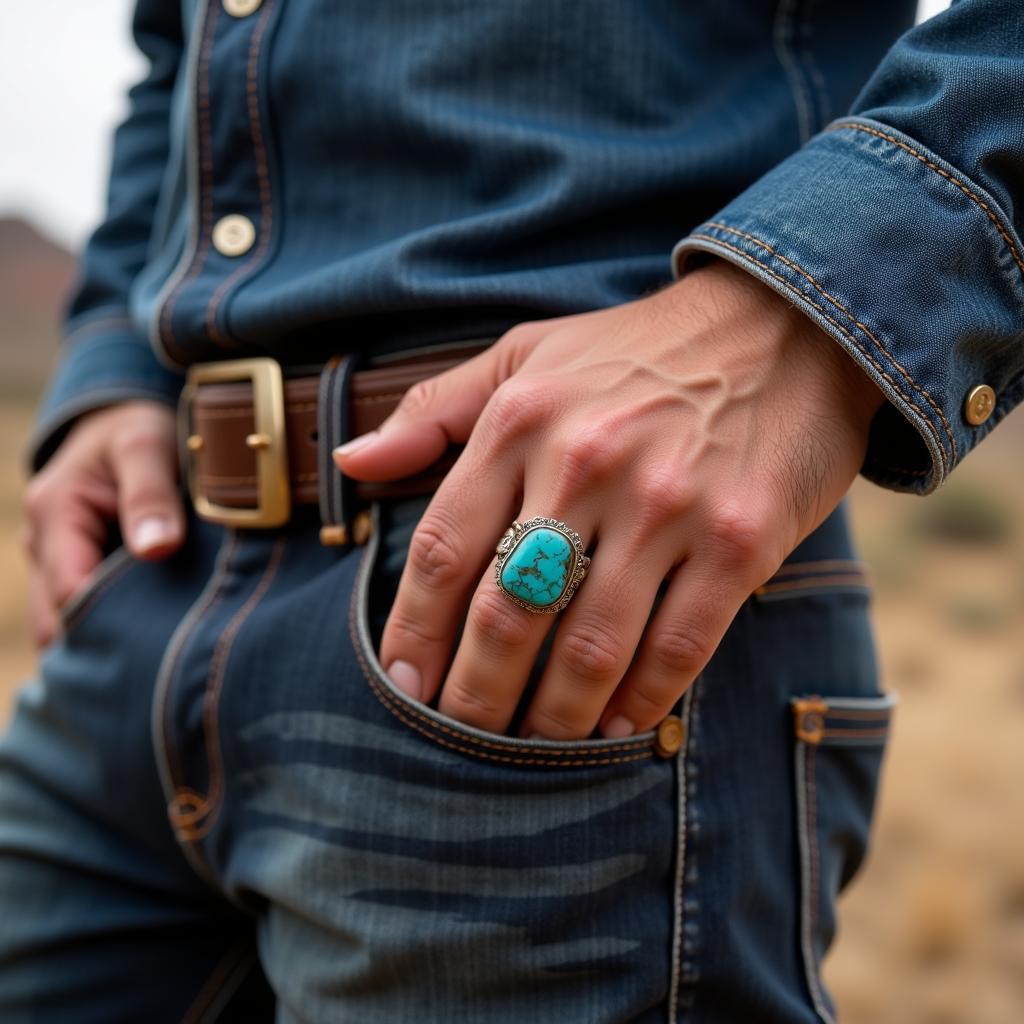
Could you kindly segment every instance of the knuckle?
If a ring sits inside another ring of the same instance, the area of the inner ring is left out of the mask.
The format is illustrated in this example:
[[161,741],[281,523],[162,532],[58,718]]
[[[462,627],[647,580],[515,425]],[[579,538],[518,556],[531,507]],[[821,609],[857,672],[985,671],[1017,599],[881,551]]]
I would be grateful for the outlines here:
[[650,643],[650,654],[660,676],[683,676],[694,673],[701,668],[711,653],[709,639],[703,631],[690,625],[679,623],[660,630],[652,636]]
[[410,617],[398,610],[393,610],[386,625],[390,640],[396,648],[413,651],[421,650],[425,647],[435,647],[443,643],[447,643],[448,639],[443,630],[431,629],[429,624],[420,619]]
[[636,500],[637,514],[642,521],[653,524],[659,524],[680,518],[692,507],[694,498],[691,486],[682,475],[665,469],[652,469],[641,476],[636,485],[638,494]]
[[558,459],[561,477],[568,485],[580,488],[606,478],[623,467],[625,460],[623,447],[616,434],[606,430],[598,422],[574,428],[572,434],[558,443],[559,452]]
[[396,412],[400,415],[414,417],[419,413],[432,406],[436,397],[437,384],[435,378],[426,378],[416,382],[406,390],[399,402]]
[[500,651],[524,647],[530,638],[531,630],[525,618],[529,613],[517,609],[498,592],[485,591],[477,596],[471,607],[469,619],[470,628],[478,636],[484,639],[492,647]]
[[454,717],[469,724],[485,728],[503,717],[503,711],[491,700],[467,682],[453,680],[446,683],[444,695],[445,706]]
[[771,559],[770,531],[757,515],[735,503],[720,505],[713,513],[708,528],[709,540],[715,547],[717,556],[727,564],[739,566],[744,565],[760,566]]
[[430,588],[444,590],[460,581],[464,558],[460,556],[458,540],[452,527],[434,513],[430,517],[424,516],[415,530],[409,544],[408,563],[415,577]]
[[131,428],[118,431],[111,440],[111,452],[116,459],[138,454],[145,454],[151,456],[158,450],[169,454],[172,449],[172,442],[167,432],[162,429],[159,423],[150,421],[144,417],[133,422]]
[[577,623],[567,630],[560,644],[560,658],[574,676],[587,683],[604,684],[620,676],[623,665],[623,649],[607,629],[585,623]]
[[493,393],[486,406],[485,415],[494,432],[505,439],[510,440],[531,434],[548,424],[552,418],[556,403],[555,387],[544,377],[519,374],[503,382]]

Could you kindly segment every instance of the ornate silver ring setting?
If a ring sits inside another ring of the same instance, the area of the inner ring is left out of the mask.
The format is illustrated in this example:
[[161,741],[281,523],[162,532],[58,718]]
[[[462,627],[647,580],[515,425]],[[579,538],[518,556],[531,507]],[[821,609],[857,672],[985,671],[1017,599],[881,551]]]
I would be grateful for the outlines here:
[[585,555],[580,535],[561,521],[547,517],[533,517],[521,523],[515,519],[496,547],[498,558],[495,568],[495,579],[498,587],[507,598],[520,607],[535,613],[556,613],[567,605],[586,574],[592,560]]

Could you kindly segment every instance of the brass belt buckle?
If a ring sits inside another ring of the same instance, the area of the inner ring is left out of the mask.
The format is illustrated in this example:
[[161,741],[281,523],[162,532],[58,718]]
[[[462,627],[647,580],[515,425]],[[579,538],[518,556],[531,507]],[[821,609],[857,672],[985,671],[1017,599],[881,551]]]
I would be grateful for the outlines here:
[[[287,461],[283,375],[280,364],[272,358],[258,357],[193,365],[189,368],[181,398],[181,422],[185,431],[188,454],[188,485],[194,507],[201,518],[227,526],[251,528],[267,528],[280,526],[289,520],[291,509],[291,492]],[[202,445],[202,438],[192,432],[190,409],[195,390],[203,384],[250,380],[253,386],[254,430],[244,442],[257,453],[258,501],[256,508],[235,508],[213,502],[201,491],[195,458]]]

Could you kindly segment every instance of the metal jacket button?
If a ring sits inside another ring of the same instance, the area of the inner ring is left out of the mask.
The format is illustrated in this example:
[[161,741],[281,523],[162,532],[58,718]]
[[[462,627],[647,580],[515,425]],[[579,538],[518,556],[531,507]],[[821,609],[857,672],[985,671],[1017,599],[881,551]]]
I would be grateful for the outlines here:
[[974,426],[980,425],[989,419],[994,410],[996,403],[996,396],[994,390],[989,385],[978,385],[970,390],[965,401],[964,410],[964,416],[968,423]]
[[215,249],[222,255],[229,257],[236,257],[244,254],[250,250],[255,240],[256,234],[254,225],[247,217],[237,214],[231,214],[222,218],[215,224],[212,234],[212,242]]

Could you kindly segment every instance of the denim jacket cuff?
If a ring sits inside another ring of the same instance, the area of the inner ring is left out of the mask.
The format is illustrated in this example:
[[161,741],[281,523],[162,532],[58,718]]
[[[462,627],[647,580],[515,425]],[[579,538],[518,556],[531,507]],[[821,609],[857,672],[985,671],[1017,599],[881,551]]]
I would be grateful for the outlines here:
[[105,317],[87,322],[67,335],[62,346],[62,358],[52,376],[27,445],[26,458],[30,471],[38,471],[52,454],[76,419],[86,412],[114,403],[136,399],[152,399],[175,405],[183,383],[183,376],[170,370],[159,362],[147,341],[139,336],[126,317]]
[[[678,243],[673,252],[673,273],[678,278],[711,253],[744,268],[802,310],[844,348],[889,399],[873,421],[863,475],[884,487],[924,494],[934,490],[960,461],[1024,396],[1024,340],[1021,327],[1024,310],[1024,259],[1020,242],[996,201],[974,182],[909,137],[881,123],[860,117],[836,122],[738,196],[716,216]],[[968,393],[983,383],[995,389],[995,408],[983,423],[973,426],[964,415]]]

